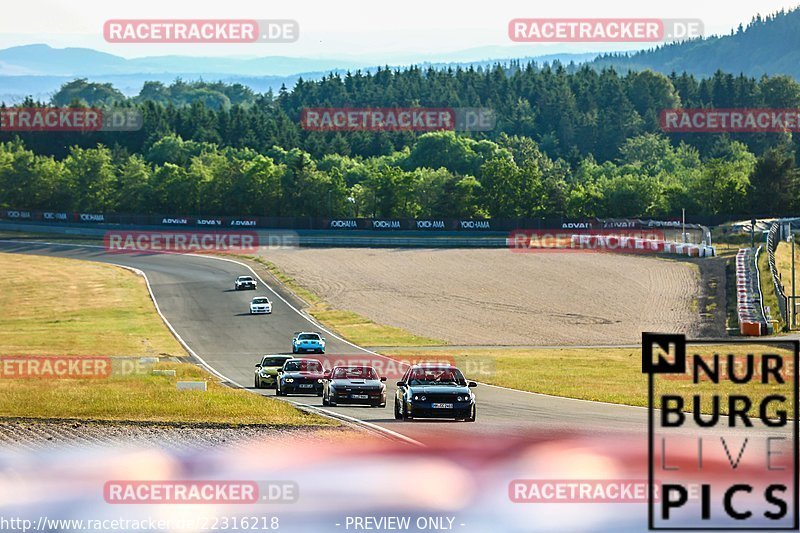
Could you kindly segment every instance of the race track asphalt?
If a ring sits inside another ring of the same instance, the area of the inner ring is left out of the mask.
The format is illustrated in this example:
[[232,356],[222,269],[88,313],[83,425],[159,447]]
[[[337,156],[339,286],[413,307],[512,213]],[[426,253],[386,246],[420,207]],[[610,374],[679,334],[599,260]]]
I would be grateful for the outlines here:
[[[146,274],[160,310],[178,334],[201,359],[231,382],[249,388],[253,387],[254,366],[263,354],[291,353],[291,335],[296,331],[321,328],[260,282],[257,291],[233,291],[233,280],[240,275],[253,275],[246,265],[214,258],[184,255],[135,254],[109,254],[101,247],[8,241],[0,241],[0,252],[45,255],[117,264],[139,269]],[[473,423],[445,421],[398,421],[393,418],[392,401],[396,386],[392,381],[387,383],[388,403],[385,409],[355,406],[336,406],[328,410],[376,425],[423,443],[444,436],[457,438],[475,434],[490,436],[521,434],[541,438],[563,432],[575,432],[613,435],[625,432],[647,436],[647,411],[641,408],[575,400],[528,393],[481,384],[474,390],[478,403],[477,421]],[[248,303],[255,294],[267,294],[273,302],[273,314],[249,316]],[[329,354],[362,354],[367,352],[326,332]],[[292,401],[322,409],[321,398],[314,396],[292,396]],[[274,396],[274,391],[260,389],[259,394]]]

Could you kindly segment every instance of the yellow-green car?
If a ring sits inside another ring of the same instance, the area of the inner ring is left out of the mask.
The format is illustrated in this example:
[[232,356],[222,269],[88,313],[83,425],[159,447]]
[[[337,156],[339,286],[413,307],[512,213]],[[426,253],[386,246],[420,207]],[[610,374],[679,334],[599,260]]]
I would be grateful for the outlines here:
[[278,372],[284,365],[285,361],[294,358],[289,355],[264,355],[260,363],[256,364],[255,375],[255,388],[272,388],[276,387],[276,381]]

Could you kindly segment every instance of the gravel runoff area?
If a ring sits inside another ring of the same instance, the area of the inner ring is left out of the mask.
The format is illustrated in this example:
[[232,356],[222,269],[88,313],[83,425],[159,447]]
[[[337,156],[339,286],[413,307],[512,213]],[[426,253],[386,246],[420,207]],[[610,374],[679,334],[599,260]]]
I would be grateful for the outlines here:
[[366,434],[347,427],[317,429],[306,427],[295,428],[264,426],[224,426],[189,424],[168,424],[129,422],[91,422],[62,420],[0,419],[0,449],[2,453],[35,451],[54,448],[67,449],[134,447],[154,447],[178,451],[187,451],[207,449],[235,448],[253,443],[278,442],[291,438],[292,442],[325,443],[355,438],[364,439]]
[[399,327],[418,335],[442,340],[455,345],[615,345],[641,342],[641,331],[677,332],[697,338],[701,329],[697,302],[703,293],[700,269],[689,262],[628,254],[588,253],[514,253],[507,249],[387,249],[341,248],[287,248],[264,250],[262,256],[336,308],[355,312],[381,324]]

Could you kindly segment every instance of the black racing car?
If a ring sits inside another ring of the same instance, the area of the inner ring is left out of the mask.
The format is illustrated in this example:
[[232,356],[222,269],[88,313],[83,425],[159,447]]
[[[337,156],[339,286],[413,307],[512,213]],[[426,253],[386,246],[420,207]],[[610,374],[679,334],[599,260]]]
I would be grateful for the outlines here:
[[470,388],[476,387],[477,383],[466,380],[461,372],[454,366],[437,364],[417,364],[407,370],[401,381],[397,383],[398,388],[395,399],[395,419],[406,420],[414,418],[451,418],[472,422],[476,421],[476,406],[475,397]]
[[335,406],[340,403],[357,404],[366,404],[375,407],[386,407],[386,396],[385,377],[379,377],[377,373],[371,366],[348,366],[346,367],[336,367],[325,373],[323,380],[323,390],[322,401],[323,405]]
[[283,366],[278,372],[277,386],[276,391],[276,396],[285,396],[289,394],[313,394],[322,395],[323,385],[324,369],[319,361],[312,359],[304,359],[294,358],[286,361]]

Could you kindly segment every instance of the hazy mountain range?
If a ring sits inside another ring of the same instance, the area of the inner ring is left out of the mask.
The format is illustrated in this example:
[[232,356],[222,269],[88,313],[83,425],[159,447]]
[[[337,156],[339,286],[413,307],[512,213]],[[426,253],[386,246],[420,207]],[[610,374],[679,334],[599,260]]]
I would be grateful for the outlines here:
[[[264,92],[271,88],[276,91],[284,84],[291,88],[300,76],[306,79],[318,79],[330,72],[345,72],[349,70],[373,70],[379,66],[369,61],[301,58],[278,56],[252,58],[218,57],[158,56],[130,59],[86,48],[70,48],[58,49],[42,44],[11,47],[0,51],[0,101],[19,101],[27,95],[46,100],[65,82],[84,77],[96,82],[109,82],[128,96],[137,95],[145,81],[161,81],[167,84],[179,77],[187,81],[200,79],[244,84],[258,92]],[[452,57],[487,57],[477,61],[433,62],[424,61],[415,63],[439,68],[449,66],[485,66],[513,58],[507,47],[489,47],[452,53]],[[536,61],[540,63],[558,61],[579,63],[593,60],[598,53],[556,54],[522,58],[523,62]],[[399,63],[391,66],[405,66]]]
[[[137,95],[145,81],[171,82],[179,77],[187,81],[200,80],[244,84],[258,92],[279,89],[282,83],[291,88],[298,78],[318,79],[330,72],[345,72],[349,70],[374,70],[378,66],[373,60],[286,57],[278,56],[248,58],[242,57],[197,57],[170,55],[129,59],[87,48],[52,48],[44,43],[0,49],[0,101],[15,102],[28,95],[45,101],[64,83],[80,77],[91,81],[111,83],[125,95]],[[647,68],[663,73],[686,72],[702,77],[709,76],[718,70],[737,75],[741,73],[750,76],[785,74],[800,80],[800,8],[764,17],[756,16],[748,26],[741,26],[729,35],[715,36],[623,54],[569,53],[534,55],[535,48],[515,46],[489,46],[433,55],[402,59],[396,56],[389,66],[404,66],[412,64],[437,68],[452,67],[484,66],[516,60],[522,63],[587,63],[598,68],[610,66],[623,70],[639,70]]]

